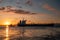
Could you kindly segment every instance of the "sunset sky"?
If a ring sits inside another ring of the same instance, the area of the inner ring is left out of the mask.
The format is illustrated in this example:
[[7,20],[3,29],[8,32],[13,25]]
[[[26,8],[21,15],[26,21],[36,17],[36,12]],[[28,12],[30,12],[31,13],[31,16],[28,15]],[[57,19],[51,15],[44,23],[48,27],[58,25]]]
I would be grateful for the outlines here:
[[[38,23],[42,24],[51,23],[60,23],[60,0],[0,0],[0,25],[3,24],[5,24],[3,23],[7,21],[13,24],[17,24],[19,21],[20,20],[24,19],[23,18],[28,21],[26,22],[29,23]],[[19,11],[23,10],[22,11],[22,12]],[[14,11],[11,11],[12,10]],[[33,15],[33,13],[34,13],[34,14]]]

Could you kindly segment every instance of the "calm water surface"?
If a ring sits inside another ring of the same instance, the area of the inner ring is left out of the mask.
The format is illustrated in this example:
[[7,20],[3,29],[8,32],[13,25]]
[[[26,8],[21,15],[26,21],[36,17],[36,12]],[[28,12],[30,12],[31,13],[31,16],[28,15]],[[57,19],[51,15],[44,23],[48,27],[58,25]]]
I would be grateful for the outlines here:
[[[36,36],[41,37],[45,35],[50,35],[52,33],[54,36],[56,31],[60,31],[60,28],[56,28],[48,27],[23,27],[25,28],[21,27],[0,27],[0,40],[13,40],[17,40],[22,37],[23,39],[23,35],[25,37],[35,37]],[[16,38],[17,38],[18,39],[16,39]]]

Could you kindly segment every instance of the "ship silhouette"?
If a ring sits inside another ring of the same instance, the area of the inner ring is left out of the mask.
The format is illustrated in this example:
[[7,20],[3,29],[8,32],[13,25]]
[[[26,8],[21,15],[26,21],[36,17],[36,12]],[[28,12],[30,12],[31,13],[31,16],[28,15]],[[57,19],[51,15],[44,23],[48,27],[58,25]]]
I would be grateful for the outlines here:
[[32,27],[39,26],[40,27],[41,26],[45,27],[46,26],[54,27],[54,24],[53,23],[49,24],[26,24],[27,20],[23,19],[22,21],[21,19],[17,25],[18,26],[34,26]]
[[20,26],[25,26],[26,25],[26,21],[28,20],[24,20],[24,17],[22,21],[21,19],[17,25]]

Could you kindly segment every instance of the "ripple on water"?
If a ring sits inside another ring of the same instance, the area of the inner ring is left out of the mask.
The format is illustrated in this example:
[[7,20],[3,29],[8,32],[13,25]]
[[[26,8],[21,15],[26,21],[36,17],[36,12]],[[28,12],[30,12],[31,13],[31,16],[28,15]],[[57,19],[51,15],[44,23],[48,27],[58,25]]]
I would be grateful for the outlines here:
[[[45,35],[49,34],[50,35],[51,31],[54,35],[56,29],[58,32],[60,29],[60,28],[46,28],[40,29],[42,28],[38,29],[40,28],[30,28],[32,27],[28,28],[29,27],[25,28],[24,29],[25,33],[24,31],[24,36],[28,37],[39,36]],[[10,27],[8,33],[9,37],[11,40],[17,38],[22,37],[22,33],[23,29],[22,27]],[[2,40],[6,38],[5,36],[6,36],[5,28],[1,28],[0,31],[0,40]]]

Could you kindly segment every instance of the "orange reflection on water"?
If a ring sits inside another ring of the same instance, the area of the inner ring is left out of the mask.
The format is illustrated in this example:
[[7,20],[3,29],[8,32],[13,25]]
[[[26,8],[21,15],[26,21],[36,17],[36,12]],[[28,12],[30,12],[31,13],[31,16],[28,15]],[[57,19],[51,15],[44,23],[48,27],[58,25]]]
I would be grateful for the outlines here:
[[9,38],[4,39],[7,40],[9,40]]
[[10,36],[8,34],[9,28],[10,27],[6,26],[6,37]]
[[9,34],[8,36],[9,30],[8,24],[6,27],[6,39],[4,40],[9,40]]

